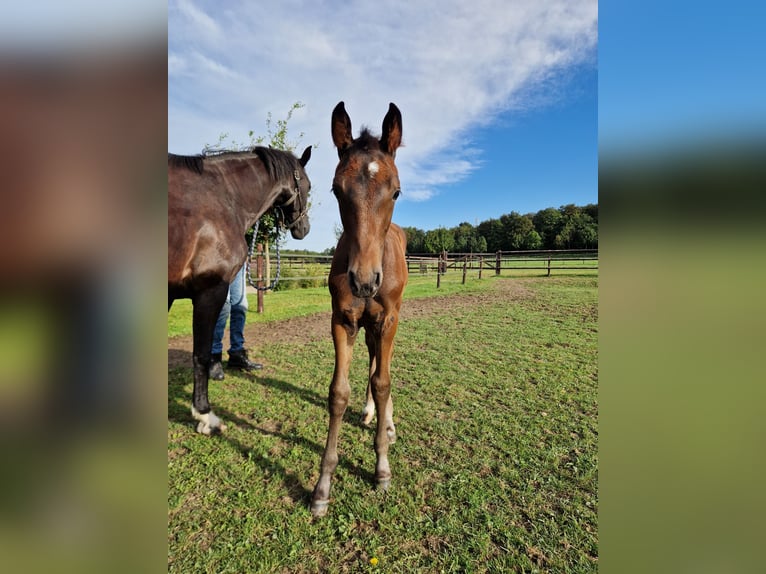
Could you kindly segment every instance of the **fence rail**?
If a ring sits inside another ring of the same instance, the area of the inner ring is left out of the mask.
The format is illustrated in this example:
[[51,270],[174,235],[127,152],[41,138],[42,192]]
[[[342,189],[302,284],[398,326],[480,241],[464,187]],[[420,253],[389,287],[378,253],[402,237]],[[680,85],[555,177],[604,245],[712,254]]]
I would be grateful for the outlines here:
[[439,255],[414,254],[407,257],[408,271],[424,274],[432,272],[442,275],[450,269],[463,269],[464,276],[470,270],[478,269],[480,279],[484,269],[494,270],[495,275],[500,275],[503,270],[544,270],[549,277],[553,271],[566,270],[598,270],[598,249],[589,250],[548,250],[526,251],[499,251],[495,253],[443,253]]
[[[438,287],[442,276],[449,271],[462,271],[462,282],[465,283],[468,273],[477,272],[479,280],[487,272],[501,275],[503,271],[531,270],[545,272],[548,277],[554,272],[585,270],[598,270],[598,249],[580,250],[499,251],[494,253],[469,253],[411,254],[406,257],[407,267],[410,274],[430,275],[435,274]],[[294,288],[326,286],[332,255],[324,255],[281,253],[280,288]],[[256,268],[263,270],[260,279],[266,286],[276,272],[276,256],[272,253],[263,253],[263,264]],[[262,291],[260,295],[259,309],[262,305]]]

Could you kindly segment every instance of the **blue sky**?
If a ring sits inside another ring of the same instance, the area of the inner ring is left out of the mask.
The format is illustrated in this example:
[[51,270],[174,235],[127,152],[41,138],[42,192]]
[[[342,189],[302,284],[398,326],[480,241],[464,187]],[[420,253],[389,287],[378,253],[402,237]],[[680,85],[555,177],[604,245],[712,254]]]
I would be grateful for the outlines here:
[[524,112],[507,112],[496,117],[492,126],[478,127],[471,131],[475,147],[482,151],[477,155],[477,168],[464,178],[441,186],[437,196],[426,202],[403,203],[397,206],[396,219],[401,225],[432,229],[440,226],[451,227],[465,221],[474,224],[513,211],[524,214],[571,203],[581,205],[598,202],[597,189],[597,69],[588,65],[574,71],[575,77],[566,82],[567,96],[549,105]]
[[633,1],[602,1],[599,6],[599,146],[605,152],[623,154],[661,152],[706,142],[713,142],[766,132],[766,35],[763,30],[766,19],[766,3],[757,1],[713,2],[702,0],[677,0],[671,3],[655,0]]
[[395,209],[394,222],[423,229],[477,222],[513,211],[525,213],[569,203],[582,204],[597,202],[598,9],[596,1],[433,0],[377,2],[354,0],[342,3],[294,0],[275,3],[172,0],[168,5],[168,151],[194,154],[226,132],[236,142],[246,142],[249,129],[264,135],[266,113],[282,119],[296,100],[306,104],[290,120],[290,135],[304,134],[302,145],[317,144],[307,170],[312,181],[312,232],[301,242],[289,240],[289,247],[322,250],[334,244],[339,217],[330,186],[337,159],[329,134],[330,114],[337,101],[344,100],[356,135],[363,124],[378,132],[389,101],[395,102],[403,113],[404,147],[396,154],[403,194]]

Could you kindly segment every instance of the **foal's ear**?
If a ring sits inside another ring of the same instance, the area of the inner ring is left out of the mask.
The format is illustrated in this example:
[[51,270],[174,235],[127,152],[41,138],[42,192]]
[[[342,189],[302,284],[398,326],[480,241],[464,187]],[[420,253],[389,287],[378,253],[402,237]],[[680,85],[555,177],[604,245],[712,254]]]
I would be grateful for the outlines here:
[[401,112],[394,103],[390,103],[388,111],[383,121],[382,135],[380,142],[382,150],[394,156],[397,148],[401,145],[402,135],[402,121]]
[[339,158],[343,153],[353,142],[351,121],[344,107],[344,102],[342,101],[337,104],[332,113],[331,126],[332,139],[338,151]]
[[311,156],[312,146],[308,146],[304,151],[299,161],[302,167],[305,167],[309,160]]

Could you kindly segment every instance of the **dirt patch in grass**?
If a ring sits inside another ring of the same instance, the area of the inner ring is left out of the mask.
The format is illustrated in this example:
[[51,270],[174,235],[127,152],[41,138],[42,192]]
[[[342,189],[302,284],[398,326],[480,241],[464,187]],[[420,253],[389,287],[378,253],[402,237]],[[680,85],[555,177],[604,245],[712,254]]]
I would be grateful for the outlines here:
[[[410,319],[420,319],[443,314],[451,309],[480,306],[490,306],[496,302],[512,299],[527,299],[534,293],[520,281],[509,279],[495,280],[492,288],[479,293],[457,294],[407,300],[402,305],[400,320],[404,322]],[[307,316],[263,323],[253,323],[245,326],[245,337],[248,347],[267,341],[281,343],[302,344],[331,337],[330,328],[331,312],[327,311]],[[192,337],[188,335],[168,339],[168,368],[191,367]]]

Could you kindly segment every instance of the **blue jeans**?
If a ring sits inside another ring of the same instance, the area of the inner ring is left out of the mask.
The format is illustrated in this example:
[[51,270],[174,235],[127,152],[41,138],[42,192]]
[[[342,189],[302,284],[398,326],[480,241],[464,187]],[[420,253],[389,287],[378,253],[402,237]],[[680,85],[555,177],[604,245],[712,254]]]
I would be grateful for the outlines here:
[[245,266],[243,265],[230,285],[226,300],[217,320],[215,328],[212,349],[212,354],[221,354],[223,349],[223,339],[226,322],[230,317],[230,346],[228,353],[244,350],[244,328],[248,304],[246,294]]

